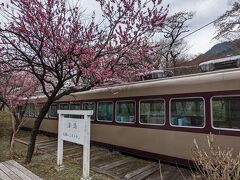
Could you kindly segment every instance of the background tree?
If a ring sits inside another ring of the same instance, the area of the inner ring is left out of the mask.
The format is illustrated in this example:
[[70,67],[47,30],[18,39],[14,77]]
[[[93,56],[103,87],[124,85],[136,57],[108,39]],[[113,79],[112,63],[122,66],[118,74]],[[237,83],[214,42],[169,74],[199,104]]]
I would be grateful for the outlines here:
[[215,39],[219,39],[221,38],[230,40],[239,39],[240,31],[240,2],[239,0],[235,2],[234,2],[231,9],[226,11],[225,13],[216,20],[214,24],[216,29],[217,29],[217,34],[215,37]]
[[30,97],[33,95],[37,88],[37,82],[32,74],[24,72],[6,72],[7,67],[5,66],[0,66],[0,101],[6,108],[7,106],[7,112],[10,114],[11,118],[12,128],[12,132],[10,142],[10,153],[13,158],[14,152],[14,147],[15,137],[17,133],[23,124],[24,122],[24,118],[23,120],[25,110],[29,101]]
[[162,34],[163,38],[160,40],[161,46],[158,50],[156,61],[155,66],[154,64],[155,69],[160,69],[165,68],[176,67],[176,65],[177,61],[182,59],[181,55],[185,55],[184,54],[187,50],[187,42],[182,39],[181,39],[185,33],[189,32],[189,21],[193,18],[194,14],[193,12],[179,12],[169,17],[165,20],[163,28],[160,29],[160,33]]
[[[5,18],[0,28],[0,37],[1,61],[6,62],[11,68],[31,73],[37,78],[47,99],[34,123],[28,148],[26,159],[26,163],[30,163],[34,150],[35,142],[41,123],[53,102],[62,97],[74,92],[88,90],[100,84],[109,79],[113,79],[119,82],[129,80],[137,73],[148,71],[152,69],[151,60],[147,61],[142,61],[143,55],[152,54],[154,49],[158,45],[154,45],[148,42],[161,26],[167,14],[167,10],[161,6],[161,0],[150,0],[143,2],[140,0],[96,0],[100,5],[102,12],[102,21],[99,23],[95,21],[95,14],[93,13],[91,18],[87,18],[77,5],[68,6],[65,0],[11,0],[10,4],[3,4],[1,10],[2,17]],[[63,89],[67,84],[71,86]]]

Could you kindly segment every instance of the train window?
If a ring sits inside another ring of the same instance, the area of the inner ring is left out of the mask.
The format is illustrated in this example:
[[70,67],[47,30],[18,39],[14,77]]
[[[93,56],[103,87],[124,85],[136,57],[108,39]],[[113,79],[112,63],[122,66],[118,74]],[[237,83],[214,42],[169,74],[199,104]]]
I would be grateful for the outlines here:
[[30,117],[34,117],[35,113],[35,108],[34,104],[29,104],[29,115]]
[[93,102],[86,102],[84,103],[83,104],[83,110],[93,110],[93,115],[91,116],[91,120],[94,120],[95,118],[94,119],[95,115],[95,103]]
[[57,112],[58,108],[58,105],[56,104],[54,104],[50,106],[50,109],[48,115],[49,113],[49,117],[57,117],[58,116]]
[[60,104],[59,107],[60,110],[69,110],[69,105],[67,104]]
[[[27,107],[23,106],[17,106],[16,111],[16,113],[20,115],[21,116],[24,114],[26,109],[25,108]],[[0,105],[1,107],[1,103]],[[0,111],[1,111],[1,110],[0,109]]]
[[[69,110],[69,105],[67,104],[60,104],[59,107],[60,110]],[[64,115],[65,118],[69,118],[69,115]]]
[[111,122],[113,118],[113,102],[98,102],[98,109],[97,113],[98,121],[104,121]]
[[120,123],[134,123],[135,121],[135,101],[117,101],[116,104],[116,121]]
[[[78,103],[79,104],[70,104],[70,110],[82,110],[82,104]],[[70,115],[71,118],[84,119],[84,116],[82,115]]]
[[36,118],[39,114],[42,107],[42,105],[40,104],[36,104],[35,107],[35,116]]
[[28,104],[25,111],[24,116],[27,117],[29,116],[30,106],[30,104]]
[[82,105],[80,104],[70,104],[70,110],[82,110]]
[[144,124],[148,124],[163,125],[165,122],[165,104],[164,100],[141,100],[140,103],[140,123]]
[[173,99],[170,101],[171,111],[171,125],[175,126],[192,127],[203,127],[204,125],[204,113],[205,115],[204,108],[204,102],[203,98],[186,98],[182,99]]
[[212,116],[213,126],[217,128],[235,129],[239,130],[240,128],[240,96],[231,96],[229,97],[213,97],[212,100],[212,105],[211,110],[212,108]]

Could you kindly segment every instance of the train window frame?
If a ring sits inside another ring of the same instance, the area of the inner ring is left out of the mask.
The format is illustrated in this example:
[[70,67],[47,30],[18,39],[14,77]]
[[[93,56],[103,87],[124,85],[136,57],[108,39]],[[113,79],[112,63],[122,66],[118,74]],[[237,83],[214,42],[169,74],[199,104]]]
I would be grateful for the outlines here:
[[[96,109],[97,107],[96,112],[96,118],[97,122],[103,122],[112,123],[114,118],[114,111],[115,105],[113,101],[99,101],[98,100],[97,105]],[[112,111],[112,117],[111,121],[105,120],[99,120],[98,117],[98,111],[99,103],[103,103],[101,102],[111,102],[113,106]]]
[[210,106],[211,120],[211,127],[216,130],[220,130],[231,131],[240,131],[240,129],[230,128],[225,128],[215,127],[213,123],[213,113],[212,109],[213,109],[212,99],[216,97],[240,97],[240,93],[239,95],[222,95],[212,96],[210,99]]
[[[166,100],[162,98],[159,98],[155,99],[140,99],[139,102],[139,116],[138,120],[139,124],[144,125],[159,126],[165,126],[166,124],[167,111],[166,106]],[[155,100],[163,100],[164,104],[164,123],[162,124],[154,124],[152,123],[153,124],[149,123],[143,123],[140,121],[141,111],[141,101],[153,101]]]
[[[61,105],[68,105],[68,109],[66,109],[67,110],[70,110],[70,103],[65,103],[67,102],[63,103],[65,102],[61,103],[61,101],[58,106],[59,108],[58,110],[65,110],[65,109],[61,109],[60,108]],[[65,114],[64,116],[65,118],[69,118],[71,116],[69,114]]]
[[[28,114],[30,118],[34,118],[35,116],[35,104],[33,103],[29,103],[29,110]],[[33,109],[31,109],[32,106]]]
[[29,114],[29,104],[27,104],[26,107],[24,114],[25,117],[29,118],[30,117]]
[[89,103],[93,103],[94,104],[93,115],[92,114],[93,118],[92,120],[91,118],[91,122],[95,121],[96,117],[96,109],[97,111],[96,106],[97,108],[96,103],[95,101],[83,101],[85,102],[81,102],[82,106],[82,110],[84,110],[83,106],[84,108],[84,104]]
[[50,106],[48,114],[48,118],[58,118],[58,113],[57,114],[57,116],[51,116],[50,110],[51,112],[52,109],[52,105],[56,106],[55,105],[57,106],[57,112],[59,110],[60,105],[58,103],[54,103]]
[[[40,109],[41,109],[43,104],[39,103],[40,104],[35,104],[35,116],[33,117],[38,117],[39,113],[40,113]],[[37,111],[36,112],[36,110],[37,110]]]
[[71,105],[80,105],[80,110],[83,110],[83,107],[82,102],[75,102],[71,103],[70,101],[69,106],[69,110],[74,110],[72,109],[71,109]]
[[[206,103],[205,98],[200,96],[195,96],[197,97],[193,96],[194,97],[190,96],[192,97],[182,97],[170,98],[169,101],[169,123],[171,127],[180,128],[187,128],[200,129],[204,129],[206,126]],[[199,98],[203,100],[203,106],[204,104],[203,111],[204,119],[203,123],[204,123],[202,127],[194,126],[187,126],[173,125],[171,122],[171,115],[172,117],[171,110],[172,100],[179,99],[197,99],[195,98]]]
[[60,107],[62,105],[68,105],[68,109],[66,110],[70,110],[70,106],[69,103],[59,103],[58,105],[59,109],[57,110],[61,110]]
[[[116,123],[123,124],[134,124],[138,121],[136,121],[137,116],[136,109],[137,111],[136,104],[137,106],[136,100],[117,100],[115,103],[115,114],[114,118],[116,119],[114,119]],[[120,102],[130,102],[128,101],[133,102],[134,102],[134,121],[132,122],[121,122],[117,121],[117,110],[116,106],[117,108],[117,103]]]

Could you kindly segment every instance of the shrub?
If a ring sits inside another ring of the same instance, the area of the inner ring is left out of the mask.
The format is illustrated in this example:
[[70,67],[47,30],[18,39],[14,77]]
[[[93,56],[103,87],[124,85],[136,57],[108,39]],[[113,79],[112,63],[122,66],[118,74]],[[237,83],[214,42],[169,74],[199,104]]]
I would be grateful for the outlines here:
[[196,167],[199,171],[201,175],[202,178],[210,180],[232,180],[239,179],[240,177],[240,151],[237,156],[233,156],[233,149],[229,148],[225,149],[221,149],[220,147],[214,147],[213,135],[211,134],[207,137],[208,141],[208,147],[207,151],[199,148],[199,147],[196,140],[194,139],[195,148],[193,151],[193,160]]

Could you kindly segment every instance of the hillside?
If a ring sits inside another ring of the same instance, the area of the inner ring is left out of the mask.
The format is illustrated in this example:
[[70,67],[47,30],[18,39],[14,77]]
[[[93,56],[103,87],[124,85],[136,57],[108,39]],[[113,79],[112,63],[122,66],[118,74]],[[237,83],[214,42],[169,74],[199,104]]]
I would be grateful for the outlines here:
[[239,54],[240,43],[240,39],[238,39],[234,41],[230,41],[219,43],[215,45],[203,55],[207,56],[212,56],[217,55],[219,54],[232,56],[233,55]]
[[240,55],[240,39],[238,39],[234,41],[228,41],[220,43],[219,43],[215,45],[205,53],[200,55],[196,58],[190,61],[179,64],[179,66],[192,66],[197,65],[203,62],[214,59],[221,58],[228,56]]

